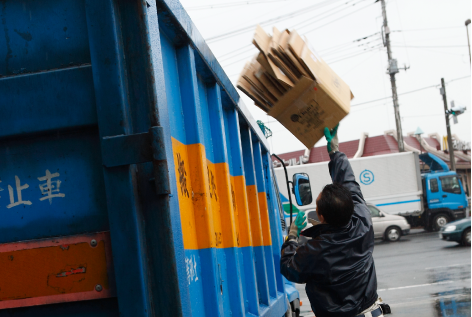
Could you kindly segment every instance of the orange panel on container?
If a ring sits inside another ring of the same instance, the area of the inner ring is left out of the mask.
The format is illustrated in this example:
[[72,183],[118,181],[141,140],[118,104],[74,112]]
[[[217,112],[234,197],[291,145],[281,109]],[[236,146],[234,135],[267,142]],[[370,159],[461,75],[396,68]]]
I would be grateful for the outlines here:
[[256,185],[250,185],[246,187],[247,195],[248,199],[249,215],[251,226],[252,238],[253,246],[263,246],[263,242],[261,226],[261,222],[260,215],[258,198],[257,187]]
[[264,246],[268,246],[271,245],[271,240],[270,225],[268,213],[268,209],[266,193],[264,192],[259,192],[258,195],[260,214],[261,223],[263,238],[263,242]]
[[192,195],[197,239],[198,241],[198,249],[211,248],[216,247],[215,233],[211,208],[212,207],[209,189],[208,170],[204,145],[197,143],[186,146],[189,160],[189,167],[193,192]]
[[217,172],[216,165],[206,159],[206,165],[208,184],[208,195],[210,199],[210,208],[209,212],[213,221],[213,226],[215,242],[215,246],[218,248],[223,248],[225,244],[221,225],[221,221],[220,206],[222,199],[222,194],[220,188],[221,183],[217,180],[223,176]]
[[178,197],[183,239],[185,249],[198,249],[198,244],[196,232],[194,213],[193,197],[192,178],[187,150],[187,146],[173,138],[172,139],[172,143],[177,184]]
[[[45,240],[26,242],[4,244],[0,246],[0,308],[27,306],[48,303],[107,297],[111,296],[108,269],[112,266],[107,261],[107,256],[109,245],[106,245],[107,235],[103,234],[98,234],[94,236],[60,238],[60,240]],[[87,295],[82,295],[63,297],[68,294],[72,295],[79,293],[87,293]],[[92,246],[90,242],[95,238],[96,245]],[[43,298],[36,302],[34,298]],[[99,284],[99,291],[96,290]]]
[[236,235],[237,218],[235,216],[235,210],[232,197],[232,187],[230,177],[229,167],[227,163],[219,163],[214,165],[215,169],[219,199],[220,224],[223,236],[223,248],[234,247],[239,246]]
[[245,180],[244,176],[231,176],[232,187],[235,194],[232,194],[234,203],[233,203],[236,209],[236,214],[238,225],[237,230],[237,238],[239,242],[239,246],[242,247],[252,246],[252,240],[251,225],[249,217],[249,213],[247,195],[246,189]]

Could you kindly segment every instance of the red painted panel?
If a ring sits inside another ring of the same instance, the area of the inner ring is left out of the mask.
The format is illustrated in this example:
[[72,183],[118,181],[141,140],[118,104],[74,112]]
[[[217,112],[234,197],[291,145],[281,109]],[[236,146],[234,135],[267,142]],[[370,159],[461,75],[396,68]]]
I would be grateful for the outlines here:
[[107,232],[77,236],[56,238],[4,244],[0,244],[0,309],[48,304],[54,303],[104,298],[115,296],[114,277],[112,269],[110,238]]

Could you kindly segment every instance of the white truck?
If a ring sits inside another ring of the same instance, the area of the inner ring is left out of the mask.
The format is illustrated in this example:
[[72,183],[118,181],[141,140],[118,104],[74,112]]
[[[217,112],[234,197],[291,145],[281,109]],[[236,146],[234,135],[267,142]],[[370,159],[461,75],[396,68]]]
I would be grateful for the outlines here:
[[[387,214],[400,215],[405,217],[412,227],[417,226],[423,226],[429,230],[437,230],[446,223],[453,220],[465,217],[465,209],[467,205],[467,200],[461,183],[455,172],[450,172],[446,164],[438,158],[428,153],[421,155],[422,160],[432,167],[430,172],[422,175],[419,163],[419,154],[412,152],[399,153],[351,159],[350,162],[365,199],[370,204],[378,207]],[[329,173],[328,162],[321,162],[287,167],[288,179],[291,180],[294,173],[306,173],[309,177],[313,199],[311,204],[304,206],[300,206],[292,199],[295,217],[297,210],[311,211],[316,210],[316,198],[325,185],[332,182]],[[284,208],[286,223],[290,218],[286,181],[284,169],[282,167],[274,169],[279,186]],[[428,164],[428,159],[435,162]]]

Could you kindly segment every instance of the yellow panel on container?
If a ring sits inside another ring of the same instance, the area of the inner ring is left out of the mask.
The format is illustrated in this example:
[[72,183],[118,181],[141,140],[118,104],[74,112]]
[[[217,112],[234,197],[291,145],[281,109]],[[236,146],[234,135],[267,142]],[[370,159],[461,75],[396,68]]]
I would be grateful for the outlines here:
[[263,242],[264,246],[268,246],[271,245],[271,240],[270,225],[268,213],[268,209],[266,193],[264,192],[259,192],[258,194],[259,206],[261,223],[263,238]]
[[249,215],[251,227],[252,238],[253,246],[263,246],[263,243],[260,214],[258,198],[257,187],[256,185],[250,185],[246,186],[247,196],[248,199]]
[[172,138],[172,142],[174,158],[175,172],[177,183],[177,187],[182,230],[184,245],[184,249],[198,249],[198,244],[196,232],[194,213],[193,194],[191,178],[191,172],[189,166],[189,160],[187,152],[187,146]]
[[245,180],[244,176],[232,176],[231,180],[234,193],[234,199],[235,203],[238,226],[238,231],[237,233],[239,241],[239,246],[242,247],[253,246],[252,240],[251,225],[249,215],[249,211],[247,195]]
[[223,239],[223,243],[222,247],[226,248],[239,246],[236,234],[236,229],[237,219],[235,215],[235,211],[232,194],[232,186],[230,176],[229,167],[227,163],[217,163],[219,164],[214,164],[216,176],[219,199],[220,224],[220,228],[222,231]]

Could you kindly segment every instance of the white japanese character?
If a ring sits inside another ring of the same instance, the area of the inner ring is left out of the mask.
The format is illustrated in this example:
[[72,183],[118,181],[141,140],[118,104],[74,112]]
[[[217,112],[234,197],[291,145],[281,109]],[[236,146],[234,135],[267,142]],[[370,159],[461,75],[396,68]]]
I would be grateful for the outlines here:
[[29,187],[28,183],[22,186],[20,184],[20,180],[18,176],[15,176],[15,180],[16,190],[18,198],[18,202],[15,202],[14,197],[14,192],[13,188],[9,185],[8,186],[10,200],[10,204],[6,206],[8,207],[6,208],[11,208],[22,204],[27,205],[32,205],[31,201],[23,201],[22,199],[22,195],[21,191],[24,189],[29,188]]
[[[59,197],[65,197],[65,194],[61,193],[60,192],[59,194],[61,181],[59,180],[52,181],[51,179],[60,176],[60,174],[56,172],[56,173],[51,174],[49,170],[46,170],[46,176],[41,177],[37,177],[39,181],[46,181],[46,183],[44,184],[39,185],[39,187],[42,193],[42,195],[46,195],[44,197],[40,198],[40,202],[46,199],[49,199],[50,205],[52,202],[52,198]],[[57,194],[52,194],[55,193]]]

